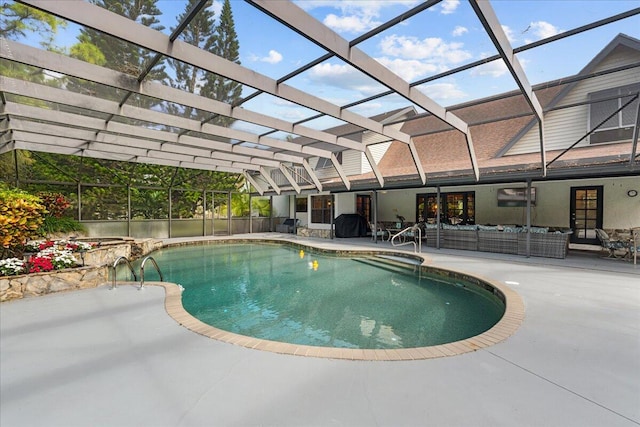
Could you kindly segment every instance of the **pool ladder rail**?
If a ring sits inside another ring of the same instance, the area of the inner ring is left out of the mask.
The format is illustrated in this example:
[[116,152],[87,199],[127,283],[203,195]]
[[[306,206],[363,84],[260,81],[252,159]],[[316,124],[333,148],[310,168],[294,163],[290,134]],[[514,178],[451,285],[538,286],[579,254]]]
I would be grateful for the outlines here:
[[[413,244],[414,248],[414,253],[422,253],[422,231],[420,227],[416,225],[408,227],[397,233],[391,238],[391,245],[395,247]],[[403,241],[396,243],[395,240],[398,239],[405,239],[408,235],[413,239],[409,241]],[[417,234],[417,244],[415,240],[416,232]]]
[[[117,266],[122,263],[125,263],[132,274],[134,278],[134,281],[138,281],[138,277],[130,261],[127,257],[123,256],[119,256],[114,262],[112,267],[113,279],[111,290],[117,288],[116,274],[117,270]],[[157,263],[153,257],[148,256],[143,259],[140,268],[140,283],[139,290],[143,289],[144,283],[144,272],[145,266],[147,261],[151,261],[153,265],[158,273],[160,277],[160,282],[164,281],[163,275]]]

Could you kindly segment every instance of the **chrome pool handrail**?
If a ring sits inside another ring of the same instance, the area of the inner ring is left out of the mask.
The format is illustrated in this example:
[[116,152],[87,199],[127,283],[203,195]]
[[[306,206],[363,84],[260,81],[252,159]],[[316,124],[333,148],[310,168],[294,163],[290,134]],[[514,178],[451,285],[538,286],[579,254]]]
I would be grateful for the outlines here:
[[117,287],[116,279],[117,273],[116,275],[117,271],[116,269],[118,265],[119,264],[124,261],[133,275],[134,279],[134,281],[137,281],[137,276],[130,262],[127,257],[123,256],[119,256],[114,262],[112,267],[113,273],[113,281],[111,289],[113,289]]
[[[422,252],[421,244],[422,240],[421,227],[414,225],[409,227],[408,227],[397,233],[391,238],[391,243],[394,247],[407,245],[412,244],[414,245],[414,253]],[[394,242],[396,238],[410,231],[415,232],[417,229],[418,235],[418,244],[413,240],[408,242],[396,243]]]
[[153,257],[152,256],[148,256],[143,259],[140,269],[141,279],[139,290],[140,289],[142,289],[144,284],[144,267],[147,261],[150,260],[154,266],[160,277],[160,281],[164,281],[162,272],[161,271],[157,263]]

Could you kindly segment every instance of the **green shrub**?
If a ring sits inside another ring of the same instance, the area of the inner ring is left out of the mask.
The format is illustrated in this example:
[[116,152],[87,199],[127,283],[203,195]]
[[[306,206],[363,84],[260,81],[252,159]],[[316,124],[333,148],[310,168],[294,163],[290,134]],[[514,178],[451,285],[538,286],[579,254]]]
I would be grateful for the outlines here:
[[46,209],[40,202],[39,198],[23,191],[16,189],[10,189],[6,185],[0,185],[0,243],[2,247],[1,259],[15,254],[20,255],[20,248],[25,244],[27,240],[39,237],[39,233],[43,222],[43,218],[46,213]]
[[56,233],[65,233],[81,231],[85,231],[84,227],[81,223],[74,219],[66,217],[45,216],[40,231],[41,235],[48,235]]

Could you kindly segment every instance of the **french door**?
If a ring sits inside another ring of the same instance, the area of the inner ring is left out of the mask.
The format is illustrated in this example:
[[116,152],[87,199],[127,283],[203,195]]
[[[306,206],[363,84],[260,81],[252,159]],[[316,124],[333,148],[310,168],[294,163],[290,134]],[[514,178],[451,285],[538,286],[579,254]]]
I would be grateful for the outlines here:
[[590,244],[599,244],[595,231],[596,228],[602,228],[603,220],[603,186],[590,186],[586,187],[571,187],[570,220],[570,226],[573,231],[570,240],[573,243]]

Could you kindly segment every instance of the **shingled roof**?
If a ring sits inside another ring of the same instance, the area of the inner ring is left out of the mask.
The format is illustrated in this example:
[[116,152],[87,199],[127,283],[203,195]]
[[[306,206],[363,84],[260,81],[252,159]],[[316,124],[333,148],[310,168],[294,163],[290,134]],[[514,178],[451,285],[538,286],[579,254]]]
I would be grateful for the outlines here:
[[[565,153],[561,150],[547,150],[546,155],[547,162],[564,153],[547,171],[547,176],[543,176],[540,152],[504,156],[509,145],[537,122],[524,96],[518,90],[508,93],[448,108],[469,125],[480,173],[480,182],[501,182],[524,179],[540,180],[640,174],[637,162],[630,163],[633,142],[624,142],[573,148]],[[472,184],[477,182],[473,173],[469,152],[464,135],[430,114],[421,114],[409,119],[403,124],[402,131],[412,135],[415,146],[427,176],[427,185]],[[378,165],[385,180],[385,187],[422,186],[418,171],[412,159],[408,145],[395,140],[390,146]],[[537,85],[533,90],[545,111],[553,107],[575,86],[576,78],[569,78]],[[639,46],[638,41],[627,36],[620,35],[605,48],[577,77],[592,71],[597,62],[601,60],[619,44]],[[372,173],[349,177],[354,189],[374,189],[378,185]],[[330,187],[338,182],[325,183]],[[575,141],[566,141],[568,146]]]

